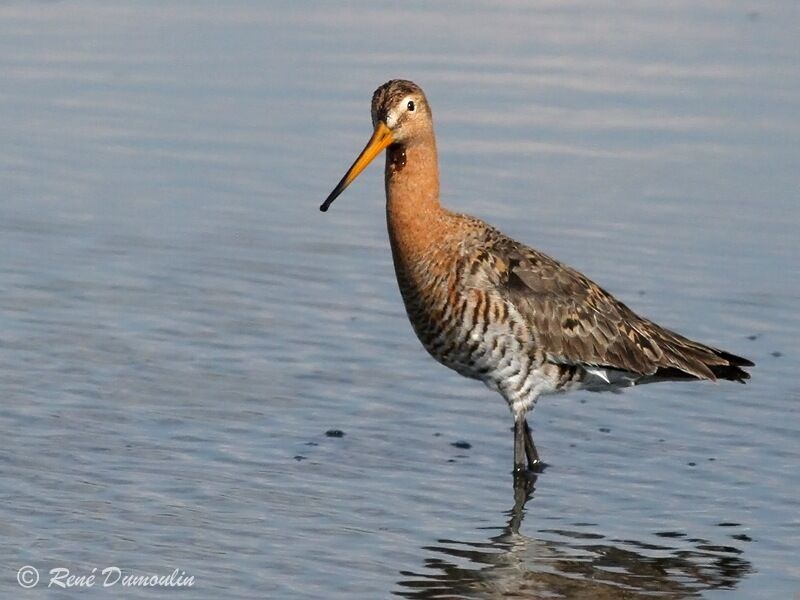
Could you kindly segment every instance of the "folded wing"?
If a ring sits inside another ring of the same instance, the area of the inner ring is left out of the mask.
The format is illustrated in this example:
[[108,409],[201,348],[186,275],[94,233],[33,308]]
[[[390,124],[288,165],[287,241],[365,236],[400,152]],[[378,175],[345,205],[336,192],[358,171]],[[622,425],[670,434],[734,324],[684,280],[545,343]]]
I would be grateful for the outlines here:
[[578,272],[493,230],[490,234],[495,237],[488,258],[493,264],[492,270],[498,278],[497,287],[506,299],[525,318],[535,335],[538,347],[542,349],[548,362],[624,371],[645,379],[726,379],[744,382],[750,375],[739,367],[754,366],[749,360],[691,340],[639,316],[600,287]]

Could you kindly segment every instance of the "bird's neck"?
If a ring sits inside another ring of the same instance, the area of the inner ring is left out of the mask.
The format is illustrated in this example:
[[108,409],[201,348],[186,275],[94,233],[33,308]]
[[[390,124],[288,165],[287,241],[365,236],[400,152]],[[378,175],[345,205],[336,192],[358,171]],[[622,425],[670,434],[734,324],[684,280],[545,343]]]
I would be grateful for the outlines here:
[[408,144],[394,144],[387,149],[385,174],[387,223],[396,267],[399,273],[409,261],[418,261],[432,248],[441,237],[443,218],[446,213],[439,202],[439,173],[435,140],[432,130],[429,135]]

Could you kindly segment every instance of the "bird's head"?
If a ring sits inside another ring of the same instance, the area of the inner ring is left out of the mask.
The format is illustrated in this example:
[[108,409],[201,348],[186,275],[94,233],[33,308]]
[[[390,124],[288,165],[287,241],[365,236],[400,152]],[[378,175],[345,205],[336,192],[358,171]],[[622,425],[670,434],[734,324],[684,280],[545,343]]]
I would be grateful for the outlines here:
[[356,160],[339,183],[320,207],[324,213],[330,205],[381,151],[393,144],[410,144],[422,134],[432,131],[431,111],[422,89],[411,81],[396,79],[389,81],[378,88],[373,94],[371,111],[374,130],[371,138]]

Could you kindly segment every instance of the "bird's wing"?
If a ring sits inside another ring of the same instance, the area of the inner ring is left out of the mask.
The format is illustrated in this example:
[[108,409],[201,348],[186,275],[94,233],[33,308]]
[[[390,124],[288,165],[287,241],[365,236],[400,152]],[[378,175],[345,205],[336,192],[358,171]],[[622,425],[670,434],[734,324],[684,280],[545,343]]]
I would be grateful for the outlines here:
[[740,370],[730,366],[738,364],[733,359],[749,361],[692,341],[637,315],[624,304],[580,273],[541,253],[516,242],[495,231],[488,256],[496,287],[505,298],[527,321],[546,360],[553,363],[615,369],[643,376],[694,377],[713,380],[719,376],[726,377],[726,369],[734,369],[738,380]]

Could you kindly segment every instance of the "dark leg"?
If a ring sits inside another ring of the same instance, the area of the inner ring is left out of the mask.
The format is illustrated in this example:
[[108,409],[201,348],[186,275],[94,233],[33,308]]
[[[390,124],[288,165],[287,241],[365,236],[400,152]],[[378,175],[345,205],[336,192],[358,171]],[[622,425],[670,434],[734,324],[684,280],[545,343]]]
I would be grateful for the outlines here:
[[526,438],[526,422],[523,415],[516,419],[515,418],[514,437],[514,472],[521,472],[526,470],[525,457],[527,449]]
[[523,418],[524,442],[525,452],[527,459],[529,469],[533,471],[538,471],[544,466],[540,459],[532,438],[531,431],[526,419]]

